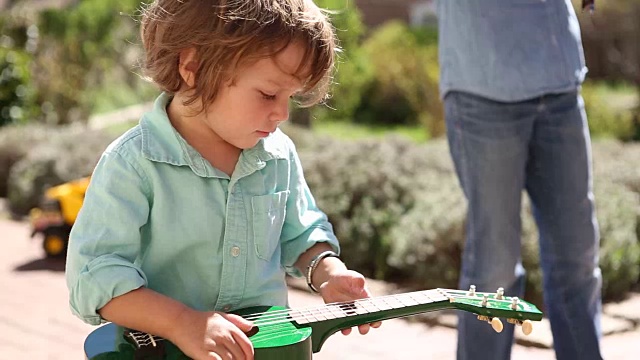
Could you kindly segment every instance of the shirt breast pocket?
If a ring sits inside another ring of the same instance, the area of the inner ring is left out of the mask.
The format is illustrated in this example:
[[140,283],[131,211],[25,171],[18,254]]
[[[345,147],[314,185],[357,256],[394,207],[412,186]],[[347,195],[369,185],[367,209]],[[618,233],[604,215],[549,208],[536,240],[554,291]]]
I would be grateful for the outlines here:
[[253,225],[254,240],[256,248],[256,252],[259,258],[270,261],[279,243],[286,212],[286,202],[290,191],[283,191],[277,193],[252,197]]

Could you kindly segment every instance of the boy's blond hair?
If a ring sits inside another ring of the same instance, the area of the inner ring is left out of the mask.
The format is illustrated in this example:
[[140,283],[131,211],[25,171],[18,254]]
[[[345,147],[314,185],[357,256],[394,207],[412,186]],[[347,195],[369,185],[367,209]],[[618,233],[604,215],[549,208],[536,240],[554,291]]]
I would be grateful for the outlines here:
[[232,78],[236,70],[259,59],[273,56],[294,42],[299,42],[305,50],[303,59],[295,75],[303,81],[304,87],[303,92],[297,99],[302,106],[310,106],[326,99],[333,72],[337,46],[333,29],[324,13],[310,0],[156,0],[143,9],[141,25],[141,36],[145,51],[143,70],[146,77],[158,85],[161,90],[174,94],[181,89],[182,81],[179,71],[179,58],[182,50],[195,48],[198,61],[197,75],[193,93],[185,103],[190,105],[201,98],[203,106],[213,102],[223,83]]

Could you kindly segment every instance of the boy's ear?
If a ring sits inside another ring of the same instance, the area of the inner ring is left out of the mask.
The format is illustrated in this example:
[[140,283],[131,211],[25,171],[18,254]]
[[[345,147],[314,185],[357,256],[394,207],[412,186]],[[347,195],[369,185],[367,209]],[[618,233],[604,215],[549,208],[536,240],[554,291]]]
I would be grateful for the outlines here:
[[196,48],[189,48],[181,51],[179,61],[179,70],[181,77],[184,82],[189,88],[193,88],[195,84],[195,80],[196,74],[198,67],[196,56]]

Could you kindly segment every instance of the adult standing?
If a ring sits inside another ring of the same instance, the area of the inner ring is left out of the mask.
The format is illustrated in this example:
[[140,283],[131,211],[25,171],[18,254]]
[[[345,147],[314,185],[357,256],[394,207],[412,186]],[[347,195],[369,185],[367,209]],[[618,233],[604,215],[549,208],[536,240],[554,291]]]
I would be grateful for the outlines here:
[[[580,88],[586,73],[578,20],[570,0],[439,0],[438,6],[441,78],[441,95],[444,100],[448,139],[459,180],[468,202],[467,236],[460,279],[461,289],[474,284],[478,291],[493,291],[502,286],[508,296],[523,296],[525,271],[521,263],[521,202],[523,189],[529,194],[540,235],[540,256],[546,312],[551,324],[557,359],[601,359],[600,349],[601,277],[598,261],[599,238],[592,191],[592,175],[589,131]],[[510,359],[514,327],[507,323],[502,334],[495,334],[489,326],[469,315],[460,314],[457,359]]]

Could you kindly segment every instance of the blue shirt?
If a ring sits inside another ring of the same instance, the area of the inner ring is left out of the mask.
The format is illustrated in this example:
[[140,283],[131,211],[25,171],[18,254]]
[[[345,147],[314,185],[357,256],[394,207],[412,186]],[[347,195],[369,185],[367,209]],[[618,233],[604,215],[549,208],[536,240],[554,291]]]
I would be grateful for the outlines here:
[[257,305],[287,305],[287,291],[284,272],[300,276],[294,265],[300,255],[317,242],[328,242],[338,252],[338,243],[325,214],[318,209],[305,181],[299,159],[292,141],[279,130],[262,140],[253,148],[243,151],[231,177],[213,167],[175,131],[168,118],[165,108],[171,98],[163,93],[157,100],[152,111],[144,115],[139,124],[111,144],[103,154],[94,172],[81,210],[71,232],[66,273],[72,311],[86,322],[97,325],[103,321],[97,311],[115,297],[144,286],[178,300],[195,309],[225,311]]
[[467,92],[495,100],[509,102],[529,99],[549,93],[561,93],[577,89],[584,79],[587,71],[584,60],[578,20],[570,0],[437,0],[439,31],[440,93],[443,98],[450,91]]

